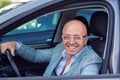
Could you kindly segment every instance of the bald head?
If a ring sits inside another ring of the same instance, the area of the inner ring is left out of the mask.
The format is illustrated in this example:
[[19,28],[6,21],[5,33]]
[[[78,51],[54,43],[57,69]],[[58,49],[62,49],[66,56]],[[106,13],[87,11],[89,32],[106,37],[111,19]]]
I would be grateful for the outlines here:
[[62,33],[65,34],[67,34],[66,32],[68,32],[68,34],[77,34],[83,35],[87,35],[87,30],[85,24],[84,25],[81,21],[77,20],[72,20],[68,22],[64,25]]

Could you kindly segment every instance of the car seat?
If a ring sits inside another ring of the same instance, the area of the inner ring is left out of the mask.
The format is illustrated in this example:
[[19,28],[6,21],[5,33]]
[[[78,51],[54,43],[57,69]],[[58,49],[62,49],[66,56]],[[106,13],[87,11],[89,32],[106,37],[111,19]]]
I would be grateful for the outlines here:
[[[107,29],[108,16],[106,12],[102,11],[96,11],[98,12],[94,12],[91,17],[90,22],[90,31],[92,35],[96,36],[96,38],[91,39],[89,43],[89,45],[93,46],[92,47],[95,51],[103,60],[104,62],[104,51],[106,39]],[[103,69],[102,69],[104,65],[102,65],[100,73],[103,73]]]

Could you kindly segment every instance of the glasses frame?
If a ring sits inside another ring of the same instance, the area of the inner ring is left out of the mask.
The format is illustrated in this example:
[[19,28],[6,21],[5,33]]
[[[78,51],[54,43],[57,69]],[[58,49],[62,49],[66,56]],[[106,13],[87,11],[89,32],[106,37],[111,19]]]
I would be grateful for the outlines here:
[[62,35],[62,39],[65,41],[70,41],[71,39],[71,38],[75,41],[79,41],[86,37],[87,37],[87,35],[81,36],[83,35],[72,35],[74,36],[68,35]]

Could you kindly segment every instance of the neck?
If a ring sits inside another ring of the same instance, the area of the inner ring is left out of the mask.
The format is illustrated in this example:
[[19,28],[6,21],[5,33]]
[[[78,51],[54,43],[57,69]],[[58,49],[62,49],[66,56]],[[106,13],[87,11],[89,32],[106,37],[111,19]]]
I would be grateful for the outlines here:
[[71,60],[72,56],[67,56],[66,66],[69,65],[69,64]]

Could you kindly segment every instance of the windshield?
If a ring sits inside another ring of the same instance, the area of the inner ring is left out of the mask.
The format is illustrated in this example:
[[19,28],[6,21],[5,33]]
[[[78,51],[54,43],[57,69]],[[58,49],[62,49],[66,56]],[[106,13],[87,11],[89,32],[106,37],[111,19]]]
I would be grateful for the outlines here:
[[1,0],[0,3],[1,7],[0,5],[0,16],[10,11],[11,10],[12,10],[19,7],[20,6],[21,6],[27,3],[33,1],[31,0]]

